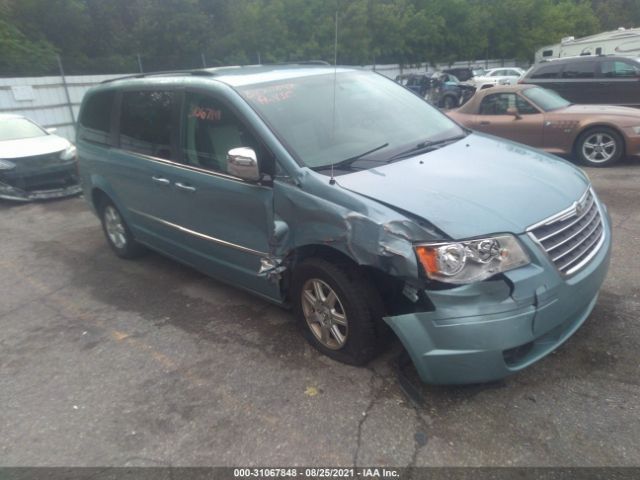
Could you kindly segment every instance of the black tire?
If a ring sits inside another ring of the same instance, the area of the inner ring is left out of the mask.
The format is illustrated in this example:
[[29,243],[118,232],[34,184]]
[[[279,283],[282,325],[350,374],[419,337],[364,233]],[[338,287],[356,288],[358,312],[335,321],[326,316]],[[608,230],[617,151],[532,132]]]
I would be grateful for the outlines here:
[[[378,294],[371,282],[355,267],[343,265],[337,265],[318,258],[304,260],[295,270],[292,278],[291,298],[294,314],[307,341],[320,352],[335,360],[352,365],[364,365],[379,354],[386,342],[378,337],[386,330],[381,328],[383,308]],[[317,338],[305,316],[302,296],[305,285],[314,280],[320,280],[334,291],[346,316],[347,331],[345,344],[338,348],[328,348]]]
[[[613,165],[623,157],[625,148],[624,140],[619,133],[612,129],[607,127],[596,127],[583,132],[578,138],[575,145],[575,155],[578,161],[584,165],[594,167],[607,167]],[[590,149],[588,145],[600,145]],[[597,148],[603,148],[602,152],[596,151]],[[604,145],[609,145],[613,143],[613,147],[607,147]],[[603,140],[597,144],[598,138]]]
[[456,99],[452,96],[448,95],[444,97],[443,102],[443,109],[448,110],[455,108],[457,105]]
[[[119,258],[130,259],[137,258],[145,252],[145,248],[135,240],[131,232],[124,219],[115,205],[110,200],[105,198],[100,203],[98,210],[106,240],[110,247]],[[123,242],[121,243],[114,241],[108,230],[109,216],[115,212],[121,223],[122,229],[121,234]]]

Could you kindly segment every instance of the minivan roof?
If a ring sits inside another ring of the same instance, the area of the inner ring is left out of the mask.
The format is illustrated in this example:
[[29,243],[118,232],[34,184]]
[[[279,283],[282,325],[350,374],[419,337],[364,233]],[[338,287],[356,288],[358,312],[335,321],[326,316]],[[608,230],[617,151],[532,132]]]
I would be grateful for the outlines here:
[[162,78],[163,83],[174,77],[184,78],[185,76],[210,77],[234,87],[278,80],[283,80],[300,77],[358,70],[356,68],[339,66],[335,68],[329,65],[319,65],[315,63],[303,63],[292,65],[262,65],[219,67],[203,69],[177,71],[157,72],[127,76],[101,82],[115,85],[128,80],[150,80]]

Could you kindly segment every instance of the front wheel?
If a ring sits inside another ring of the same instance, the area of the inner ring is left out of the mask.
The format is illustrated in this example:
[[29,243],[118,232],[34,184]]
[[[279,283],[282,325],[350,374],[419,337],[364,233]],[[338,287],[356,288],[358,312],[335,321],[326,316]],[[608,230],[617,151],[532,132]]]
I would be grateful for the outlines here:
[[617,162],[622,156],[624,152],[624,143],[622,138],[618,133],[611,129],[604,127],[600,127],[588,131],[581,134],[576,143],[576,155],[578,160],[585,165],[595,167],[602,167],[609,166]]
[[329,357],[341,362],[356,365],[364,365],[378,354],[382,344],[379,340],[376,326],[377,322],[381,322],[382,310],[380,301],[369,281],[354,268],[339,266],[320,259],[309,259],[300,264],[295,270],[292,281],[292,300],[294,312],[306,338],[312,346]]

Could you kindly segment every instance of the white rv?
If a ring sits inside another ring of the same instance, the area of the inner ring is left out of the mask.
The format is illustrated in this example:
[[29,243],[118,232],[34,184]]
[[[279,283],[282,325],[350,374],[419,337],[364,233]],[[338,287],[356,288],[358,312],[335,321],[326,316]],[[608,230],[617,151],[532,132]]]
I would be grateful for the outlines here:
[[640,28],[627,29],[623,28],[577,39],[571,36],[563,38],[560,43],[543,47],[535,53],[535,63],[545,60],[563,57],[589,55],[606,55],[611,54],[630,57],[640,57]]

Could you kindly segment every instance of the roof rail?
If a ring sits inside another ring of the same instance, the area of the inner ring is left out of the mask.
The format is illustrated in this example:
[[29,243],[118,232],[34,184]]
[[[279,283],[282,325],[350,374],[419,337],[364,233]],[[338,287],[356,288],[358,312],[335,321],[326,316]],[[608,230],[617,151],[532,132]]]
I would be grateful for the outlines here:
[[196,69],[194,70],[177,70],[161,71],[128,75],[111,79],[105,80],[101,82],[103,84],[122,80],[129,79],[144,78],[152,76],[186,75],[203,76],[214,76],[216,72],[205,69]]
[[[319,65],[326,66],[333,65],[328,62],[323,60],[304,60],[300,61],[296,61],[286,62],[277,63],[274,65]],[[263,65],[268,67],[268,64]]]

